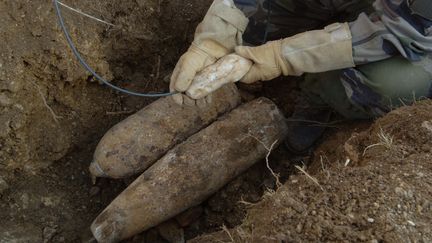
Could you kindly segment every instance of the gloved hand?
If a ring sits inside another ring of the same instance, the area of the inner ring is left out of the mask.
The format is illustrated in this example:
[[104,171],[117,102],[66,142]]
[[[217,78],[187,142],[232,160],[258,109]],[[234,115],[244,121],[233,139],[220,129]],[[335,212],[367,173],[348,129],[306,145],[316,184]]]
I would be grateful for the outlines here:
[[348,23],[337,23],[328,26],[322,30],[311,31],[303,33],[284,39],[276,41],[271,41],[264,45],[256,47],[250,47],[240,46],[235,49],[236,53],[245,58],[252,60],[254,64],[250,70],[240,81],[249,84],[254,82],[271,80],[281,75],[301,76],[304,73],[315,73],[351,67],[355,67],[354,63],[352,49],[352,38]]
[[289,64],[288,64],[283,56],[281,47],[282,43],[282,40],[275,41],[270,41],[263,45],[256,47],[248,47],[242,46],[236,47],[235,51],[238,55],[251,60],[254,64],[247,74],[239,81],[249,84],[253,83],[257,81],[264,81],[271,80],[278,77],[283,74],[288,74],[287,68]]
[[173,97],[177,104],[196,105],[194,104],[203,105],[209,101],[211,97],[209,96],[201,100],[194,100],[183,94],[188,89],[197,73],[209,65],[213,64],[220,58],[234,51],[234,47],[242,44],[242,35],[249,21],[240,10],[236,8],[232,0],[215,0],[203,20],[197,28],[195,33],[195,37],[191,46],[185,54],[179,60],[175,68],[171,79],[170,88],[171,92],[180,92]]
[[[188,89],[197,73],[206,67],[216,62],[218,58],[224,55],[228,52],[227,49],[210,40],[206,40],[204,44],[209,47],[208,51],[203,51],[200,47],[193,43],[185,54],[181,57],[176,66],[171,77],[170,90],[172,92],[179,92],[179,94],[172,95],[175,102],[181,105],[183,104],[188,105],[194,105],[198,102],[200,106],[211,101],[211,96],[207,96],[204,100],[194,100],[183,94]],[[211,52],[211,54],[207,52]]]

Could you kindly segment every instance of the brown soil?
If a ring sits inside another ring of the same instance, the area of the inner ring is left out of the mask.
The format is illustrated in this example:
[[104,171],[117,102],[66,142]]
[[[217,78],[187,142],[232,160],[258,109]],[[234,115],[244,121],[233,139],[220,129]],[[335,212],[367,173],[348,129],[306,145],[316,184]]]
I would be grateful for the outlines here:
[[425,101],[413,107],[405,107],[395,111],[378,121],[367,131],[353,134],[350,138],[340,139],[341,135],[337,134],[330,136],[337,139],[330,139],[317,149],[311,169],[306,171],[307,175],[299,171],[296,175],[292,175],[286,183],[276,191],[268,191],[261,202],[250,206],[247,216],[241,225],[229,230],[222,231],[199,237],[189,242],[428,242],[432,241],[431,221],[432,217],[432,181],[430,177],[432,171],[431,156],[432,126],[431,101]]
[[[0,1],[0,26],[0,52],[0,242],[91,242],[90,223],[132,180],[115,181],[102,179],[94,187],[89,179],[88,167],[96,145],[104,133],[116,123],[148,104],[151,100],[119,94],[99,84],[81,68],[72,55],[58,26],[50,1]],[[378,121],[369,129],[370,123],[350,123],[336,126],[326,137],[325,141],[313,155],[303,158],[294,158],[282,147],[274,151],[270,158],[270,166],[281,176],[280,181],[285,184],[277,190],[275,180],[263,163],[257,164],[208,200],[198,210],[199,219],[184,228],[186,237],[194,242],[215,242],[368,241],[431,241],[431,151],[432,125],[431,102],[424,102],[414,107],[405,107]],[[188,46],[197,23],[202,17],[211,0],[173,1],[164,0],[132,1],[109,0],[105,1],[88,1],[79,0],[64,2],[117,25],[110,28],[64,9],[63,13],[78,48],[90,64],[104,77],[115,80],[120,86],[139,91],[166,91],[167,83],[163,82],[169,75],[178,58]],[[251,87],[243,87],[245,101],[261,94],[271,98],[289,115],[292,111],[293,95],[287,96],[294,83],[281,80]],[[165,242],[154,229],[133,238],[131,242]],[[293,166],[310,165],[305,170],[318,180],[318,186]],[[393,138],[393,143],[384,143],[378,134]],[[230,231],[219,231],[225,225]],[[352,161],[345,166],[348,157]]]
[[[97,142],[108,129],[130,114],[142,108],[153,100],[126,96],[112,91],[96,82],[78,63],[72,55],[58,26],[51,1],[36,0],[32,1],[0,1],[0,44],[0,175],[0,242],[80,241],[89,236],[90,221],[125,187],[125,182],[101,181],[98,187],[92,187],[87,169]],[[80,51],[89,63],[100,74],[108,79],[115,79],[120,86],[139,91],[167,91],[167,84],[161,81],[169,74],[182,52],[187,48],[197,23],[202,17],[210,1],[189,1],[186,5],[181,1],[163,1],[159,0],[139,1],[80,1],[64,1],[69,5],[113,23],[117,26],[110,28],[64,9],[63,13],[71,33]]]

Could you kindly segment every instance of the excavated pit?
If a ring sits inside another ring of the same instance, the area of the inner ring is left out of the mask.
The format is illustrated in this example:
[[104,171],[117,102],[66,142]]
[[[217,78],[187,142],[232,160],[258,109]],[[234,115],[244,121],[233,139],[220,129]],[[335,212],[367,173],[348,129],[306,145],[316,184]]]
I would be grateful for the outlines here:
[[[325,141],[312,155],[295,159],[282,147],[272,151],[269,165],[279,176],[283,185],[280,189],[264,161],[254,166],[200,206],[177,219],[180,224],[184,223],[185,238],[198,242],[370,241],[379,242],[414,241],[432,241],[431,230],[431,149],[432,130],[431,103],[427,101],[412,107],[405,107],[376,122],[372,127],[370,122],[338,124],[327,133]],[[92,185],[88,170],[96,145],[109,128],[153,101],[119,94],[101,85],[85,72],[72,55],[58,26],[51,2],[40,0],[0,1],[0,59],[0,219],[0,242],[91,242],[90,223],[134,179],[116,180],[100,179],[96,185]],[[177,60],[191,42],[194,30],[211,0],[174,1],[152,0],[122,1],[118,0],[96,1],[77,0],[64,3],[116,25],[110,27],[63,9],[64,16],[79,50],[96,71],[121,86],[138,91],[166,91],[168,78]],[[292,112],[292,104],[296,96],[294,79],[269,82],[263,85],[241,86],[244,101],[257,96],[265,96],[272,99],[287,116]],[[165,230],[159,228],[150,230],[133,238],[129,242],[166,242],[162,236]],[[317,180],[317,185],[294,166],[308,165],[306,172]],[[385,142],[380,134],[393,139],[391,144]]]

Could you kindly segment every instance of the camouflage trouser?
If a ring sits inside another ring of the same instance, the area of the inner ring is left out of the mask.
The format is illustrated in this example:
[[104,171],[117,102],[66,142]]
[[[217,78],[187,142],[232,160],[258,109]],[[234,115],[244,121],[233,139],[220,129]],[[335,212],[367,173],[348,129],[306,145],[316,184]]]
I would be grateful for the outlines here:
[[428,98],[432,98],[432,74],[426,71],[423,66],[415,65],[409,61],[402,57],[395,57],[385,60],[348,69],[316,74],[309,74],[305,76],[304,82],[300,83],[301,88],[314,104],[321,106],[328,105],[334,109],[340,114],[349,119],[366,119],[380,117],[393,109],[404,105],[408,105],[417,100]]
[[[321,105],[329,105],[342,115],[351,119],[367,119],[381,116],[393,109],[405,104],[409,104],[418,99],[432,97],[432,81],[431,64],[422,65],[414,64],[402,57],[399,56],[359,66],[349,69],[317,74],[307,74],[304,81],[299,85],[314,104]],[[252,45],[260,45],[266,41],[283,38],[312,29],[317,29],[336,21],[343,22],[354,21],[361,12],[372,12],[372,0],[276,0],[270,1],[270,6],[268,0],[235,0],[236,5],[250,18],[250,23],[244,35],[245,42]]]

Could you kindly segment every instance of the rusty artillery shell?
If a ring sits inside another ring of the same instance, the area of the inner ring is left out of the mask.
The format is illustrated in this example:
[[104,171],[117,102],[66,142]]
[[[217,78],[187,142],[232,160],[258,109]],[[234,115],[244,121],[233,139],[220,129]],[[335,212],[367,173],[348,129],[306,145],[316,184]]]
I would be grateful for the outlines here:
[[274,103],[265,98],[260,98],[239,107],[175,147],[148,169],[110,204],[94,221],[91,228],[96,239],[100,242],[118,242],[157,225],[196,205],[201,203],[255,163],[264,158],[272,144],[283,140],[286,134],[287,128],[284,117]]
[[98,145],[95,152],[93,161],[90,166],[90,171],[93,176],[98,177],[123,178],[140,173],[149,167],[173,147],[201,129],[216,120],[218,116],[232,110],[240,104],[240,97],[237,89],[234,84],[228,84],[223,87],[212,95],[212,102],[205,108],[182,106],[178,105],[170,98],[163,98],[156,101],[130,117],[115,126],[107,132]]

